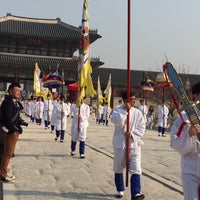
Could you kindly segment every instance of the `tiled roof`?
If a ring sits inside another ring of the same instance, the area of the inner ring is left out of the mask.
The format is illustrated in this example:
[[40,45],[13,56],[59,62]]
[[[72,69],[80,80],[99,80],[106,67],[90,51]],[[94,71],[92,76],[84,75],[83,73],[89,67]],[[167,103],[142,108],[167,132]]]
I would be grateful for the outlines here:
[[[70,76],[74,79],[75,79],[77,75],[78,61],[78,57],[66,58],[60,57],[40,56],[30,55],[20,54],[4,53],[0,52],[0,66],[4,66],[15,67],[17,66],[23,69],[23,70],[27,70],[27,77],[29,77],[29,71],[34,69],[35,63],[37,61],[39,65],[39,66],[46,74],[49,70],[49,67],[51,67],[53,72],[54,70],[55,72],[57,65],[58,65],[68,73],[70,73]],[[91,64],[93,68],[94,69],[104,64],[99,58],[91,58]],[[0,69],[3,70],[5,69]]]
[[[3,17],[0,18],[0,33],[3,34],[11,34],[25,36],[37,37],[41,38],[58,39],[75,39],[79,38],[81,29],[63,22],[58,18],[56,19],[49,19],[29,18],[16,16],[10,15],[12,14],[7,14],[7,16]],[[102,37],[97,33],[97,30],[90,30],[90,41],[91,43],[95,41],[97,39]]]
[[[53,65],[57,65],[58,63],[63,66],[70,67],[76,65],[77,67],[78,63],[78,57],[67,58],[61,57],[42,56],[31,55],[23,54],[18,54],[6,53],[0,52],[0,61],[1,63],[12,64],[19,64],[28,66],[31,63],[35,63],[36,61],[44,65],[48,66],[52,64]],[[91,60],[92,66],[96,67],[105,64],[98,58],[91,58]]]
[[14,65],[12,64],[19,65],[23,65],[27,67],[30,66],[31,63],[35,63],[36,61],[40,63],[45,66],[54,65],[56,66],[58,64],[66,66],[64,65],[70,66],[77,62],[77,59],[75,58],[71,58],[55,57],[30,55],[22,54],[18,54],[6,53],[0,52],[0,59],[1,63],[3,63],[9,65]]

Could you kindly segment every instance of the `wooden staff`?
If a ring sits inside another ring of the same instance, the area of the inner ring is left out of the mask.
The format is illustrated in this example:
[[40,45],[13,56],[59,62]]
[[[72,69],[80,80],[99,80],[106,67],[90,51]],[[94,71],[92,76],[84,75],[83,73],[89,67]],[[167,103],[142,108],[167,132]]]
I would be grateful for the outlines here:
[[164,93],[165,91],[163,86],[163,89],[162,94],[163,92],[162,96],[163,100],[162,98],[163,110],[163,128],[165,128],[165,121],[164,110],[165,112],[164,105],[164,101],[165,103],[164,97],[165,99]]
[[78,135],[80,132],[80,110],[81,104],[78,108]]
[[[128,0],[128,20],[127,41],[127,103],[131,102],[130,101],[130,42],[131,24],[131,2],[132,1]],[[130,157],[129,159],[130,153],[130,140],[129,136],[126,136],[126,187],[128,187],[129,177],[129,163]],[[130,131],[129,120],[129,109],[127,109],[128,114],[127,117],[127,130],[125,131],[129,132]]]
[[48,104],[47,109],[47,125],[49,128],[49,100],[47,96],[47,106]]
[[64,106],[63,105],[64,103],[62,99],[61,106],[61,132],[62,134],[63,124],[63,120],[62,122],[63,116],[63,112]]
[[[78,128],[77,126],[78,130],[78,135],[80,132],[80,115],[81,101],[82,101],[81,98],[78,106]],[[79,93],[80,96],[83,89],[81,86]]]

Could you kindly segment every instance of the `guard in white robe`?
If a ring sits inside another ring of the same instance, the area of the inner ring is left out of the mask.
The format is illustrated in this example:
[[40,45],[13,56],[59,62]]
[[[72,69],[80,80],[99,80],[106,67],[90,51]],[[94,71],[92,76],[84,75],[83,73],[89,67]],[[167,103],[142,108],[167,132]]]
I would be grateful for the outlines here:
[[30,117],[31,120],[31,106],[32,100],[30,99],[28,99],[27,106],[27,112],[26,113],[28,117]]
[[31,121],[34,122],[35,122],[35,118],[36,106],[36,100],[34,97],[31,102]]
[[59,102],[59,99],[56,99],[52,101],[53,109],[52,108],[52,113],[50,121],[51,127],[51,133],[53,133],[56,125],[56,106]]
[[[130,149],[129,168],[129,172],[131,175],[131,179],[130,183],[132,199],[136,199],[136,196],[143,200],[144,196],[141,192],[140,176],[142,172],[141,167],[141,146],[143,143],[141,138],[145,132],[146,125],[145,124],[144,118],[141,112],[137,108],[133,107],[135,102],[135,96],[131,94],[131,102],[127,105],[127,94],[125,91],[122,96],[124,103],[124,105],[119,106],[115,108],[113,112],[110,120],[114,123],[115,127],[112,144],[114,149],[114,161],[113,168],[115,175],[115,182],[116,188],[118,192],[117,197],[121,198],[125,189],[124,184],[123,176],[123,172],[126,166],[126,137],[131,137],[129,138],[130,144]],[[126,132],[127,120],[127,108],[129,108],[129,124],[130,128],[129,133]]]
[[142,98],[140,101],[140,105],[139,103],[138,108],[142,113],[144,117],[145,121],[145,123],[147,123],[147,119],[148,109],[146,105],[145,106],[145,102]]
[[167,122],[169,111],[168,107],[166,106],[164,102],[163,101],[162,105],[158,105],[157,107],[158,115],[158,137],[159,135],[160,137],[161,133],[164,138],[166,135],[165,133],[167,125]]
[[42,100],[42,97],[38,97],[36,104],[35,110],[36,124],[41,125],[43,116],[44,104]]
[[44,119],[45,129],[48,129],[50,124],[50,120],[52,115],[53,105],[51,98],[50,100],[51,96],[49,93],[47,96],[47,98],[48,99],[44,100],[44,117],[43,115]]
[[96,123],[100,124],[103,120],[103,109],[104,107],[100,104],[102,103],[100,103],[97,110],[96,111]]
[[64,103],[65,99],[64,95],[61,95],[60,98],[59,104],[58,102],[55,107],[56,124],[56,136],[55,140],[57,141],[59,138],[60,136],[60,142],[63,142],[64,140],[65,132],[67,124],[67,116],[68,116],[70,112],[70,108],[68,104]]
[[[184,200],[198,200],[200,199],[199,195],[200,187],[200,144],[197,135],[200,135],[200,126],[199,124],[193,125],[190,123],[188,117],[185,112],[182,112],[182,117],[178,116],[171,128],[170,133],[170,138],[171,144],[170,142],[171,147],[177,151],[181,156],[181,173],[184,196]],[[200,100],[200,82],[193,86],[192,91],[194,98],[194,100]],[[196,104],[198,106],[194,107],[196,111],[198,116],[200,117],[200,104]]]
[[81,142],[80,143],[79,146],[79,150],[80,158],[84,158],[85,156],[85,142],[87,134],[87,128],[89,125],[88,119],[90,115],[90,109],[88,105],[84,103],[85,101],[85,97],[82,101],[80,108],[78,108],[74,103],[72,107],[71,106],[71,111],[73,115],[72,123],[71,128],[71,136],[72,134],[71,143],[71,156],[73,156],[75,154],[77,141]]
[[108,126],[108,120],[110,116],[112,109],[109,107],[107,102],[106,102],[103,108],[103,125],[106,124],[104,125]]

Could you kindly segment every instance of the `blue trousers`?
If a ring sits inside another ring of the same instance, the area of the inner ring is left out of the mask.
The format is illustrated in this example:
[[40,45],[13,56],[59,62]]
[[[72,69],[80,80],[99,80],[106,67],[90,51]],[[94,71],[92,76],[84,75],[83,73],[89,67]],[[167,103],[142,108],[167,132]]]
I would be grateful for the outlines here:
[[141,186],[140,175],[134,174],[133,175],[132,173],[130,182],[131,184],[130,185],[131,189],[130,187],[131,191],[131,196],[135,196],[136,194],[141,192]]
[[[85,154],[85,141],[80,141],[79,150],[80,155],[83,154]],[[71,141],[71,151],[75,152],[74,151],[76,150],[76,146],[77,142],[73,141]]]
[[58,130],[60,131],[56,130],[56,137],[58,138],[60,135],[60,140],[64,140],[65,131],[63,130]]
[[114,176],[115,180],[115,184],[117,191],[124,191],[125,190],[124,183],[123,173],[115,173],[115,178]]
[[165,134],[165,128],[164,127],[160,127],[159,125],[158,130],[158,132],[164,134]]
[[54,131],[55,126],[53,125],[51,125],[51,131]]
[[41,117],[40,119],[39,117],[37,120],[36,118],[36,123],[40,125],[41,125],[42,121]]
[[[132,174],[131,177],[130,182],[131,196],[135,196],[136,194],[141,192],[141,186],[140,175],[134,174]],[[124,191],[125,189],[124,184],[123,173],[115,173],[115,184],[117,191]]]
[[45,120],[44,122],[46,129],[50,123],[49,121]]

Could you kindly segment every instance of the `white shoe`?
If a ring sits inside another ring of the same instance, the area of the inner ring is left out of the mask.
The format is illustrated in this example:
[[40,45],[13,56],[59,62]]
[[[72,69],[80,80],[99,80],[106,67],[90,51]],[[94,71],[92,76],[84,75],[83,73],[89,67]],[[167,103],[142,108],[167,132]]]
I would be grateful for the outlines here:
[[161,136],[160,132],[159,134],[158,132],[158,136]]
[[15,176],[8,176],[7,174],[6,179],[7,180],[10,182],[14,180],[15,180]]
[[124,194],[124,191],[118,191],[116,197],[117,198],[122,198]]
[[83,159],[84,157],[85,159],[85,155],[83,154],[81,154],[80,157],[81,158]]

